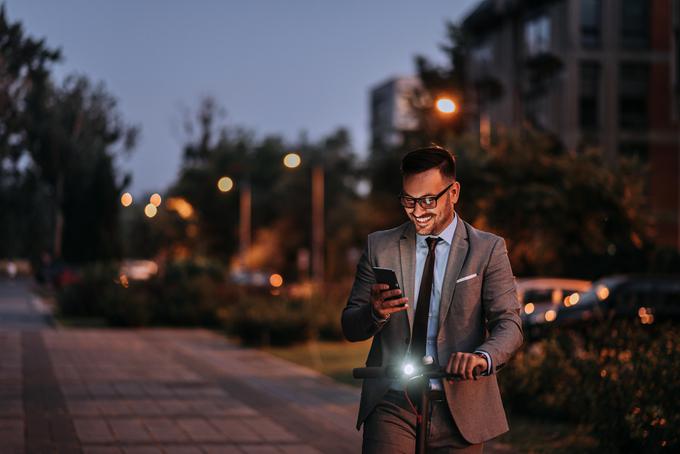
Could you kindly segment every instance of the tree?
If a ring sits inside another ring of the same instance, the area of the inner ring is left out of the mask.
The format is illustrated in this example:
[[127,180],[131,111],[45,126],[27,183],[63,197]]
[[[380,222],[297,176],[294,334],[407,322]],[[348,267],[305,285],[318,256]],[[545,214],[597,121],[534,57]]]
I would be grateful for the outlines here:
[[101,84],[94,85],[84,76],[68,76],[59,88],[48,83],[42,92],[29,95],[27,104],[31,113],[26,129],[27,147],[32,163],[30,171],[49,188],[52,200],[54,234],[53,251],[56,258],[79,261],[112,258],[120,254],[116,231],[119,207],[118,197],[122,190],[130,181],[129,175],[119,178],[115,164],[116,157],[131,150],[135,144],[138,130],[123,123],[116,109],[116,101]]
[[[249,185],[252,193],[252,220],[253,242],[247,258],[249,268],[275,270],[293,278],[299,277],[295,271],[299,250],[309,248],[311,235],[311,168],[319,165],[325,167],[325,185],[327,268],[332,276],[346,272],[346,258],[344,253],[355,243],[355,232],[351,226],[357,224],[350,214],[351,204],[357,197],[354,191],[359,178],[348,132],[341,129],[314,143],[310,143],[303,135],[296,143],[289,143],[277,136],[256,137],[255,133],[223,124],[224,110],[211,98],[202,101],[194,117],[187,120],[185,127],[187,138],[179,179],[170,190],[170,196],[183,198],[194,207],[195,218],[187,221],[196,227],[198,240],[193,245],[197,254],[221,259],[227,261],[236,256],[238,248],[239,198],[245,184]],[[282,163],[283,156],[293,150],[301,156],[302,165],[295,169],[286,169]],[[229,176],[236,184],[230,192],[221,193],[215,184],[222,176]],[[185,237],[176,241],[188,243],[191,238]],[[165,248],[173,249],[170,241]]]
[[[5,241],[0,242],[0,256],[21,256],[26,254],[36,242],[30,241],[32,237],[40,238],[46,235],[44,214],[45,194],[41,191],[40,182],[23,172],[20,164],[26,155],[26,126],[31,113],[27,106],[28,97],[41,91],[48,82],[51,65],[60,60],[60,51],[48,47],[43,40],[36,40],[26,35],[21,24],[17,22],[12,23],[7,18],[5,6],[0,4],[0,235]],[[27,208],[35,207],[34,211]]]
[[566,153],[555,138],[536,131],[526,130],[501,136],[497,142],[482,150],[474,139],[459,139],[454,148],[458,158],[458,178],[461,182],[461,198],[458,211],[478,227],[495,232],[506,238],[514,271],[519,275],[564,275],[594,279],[606,273],[645,271],[652,232],[646,215],[641,175],[646,171],[637,161],[621,159],[614,168],[605,164],[604,158],[598,151],[579,154]]

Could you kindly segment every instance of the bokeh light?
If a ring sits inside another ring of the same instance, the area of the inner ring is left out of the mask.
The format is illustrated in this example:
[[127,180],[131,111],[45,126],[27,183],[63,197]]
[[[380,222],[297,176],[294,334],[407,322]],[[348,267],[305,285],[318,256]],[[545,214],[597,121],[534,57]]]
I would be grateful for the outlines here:
[[132,195],[128,192],[125,193],[121,195],[121,203],[124,207],[128,207],[129,206],[133,203],[133,199]]
[[234,186],[234,182],[233,181],[230,177],[224,176],[219,179],[217,184],[218,188],[221,192],[227,192],[231,190]]
[[157,213],[157,208],[154,204],[150,203],[145,206],[144,212],[145,214],[148,218],[153,218]]
[[456,112],[457,106],[455,102],[449,98],[444,97],[437,99],[436,104],[435,104],[438,111],[445,114],[451,114]]
[[271,275],[269,281],[272,287],[273,287],[277,288],[282,286],[283,284],[283,278],[280,274],[276,274],[276,273]]
[[301,156],[296,153],[290,153],[286,154],[283,160],[284,165],[289,168],[294,168],[298,167],[301,163]]
[[551,322],[555,320],[556,318],[556,311],[551,309],[551,310],[546,311],[545,316],[546,323],[547,322]]
[[157,193],[153,193],[155,194],[152,194],[149,200],[151,204],[155,206],[155,207],[159,207],[161,203],[162,200],[160,195]]

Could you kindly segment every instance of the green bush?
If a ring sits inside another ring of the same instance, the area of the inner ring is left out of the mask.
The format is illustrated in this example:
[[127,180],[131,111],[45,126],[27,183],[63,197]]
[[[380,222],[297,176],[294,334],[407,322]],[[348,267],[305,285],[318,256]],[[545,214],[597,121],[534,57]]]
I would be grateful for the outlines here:
[[128,287],[118,285],[109,289],[102,297],[101,304],[103,309],[102,314],[106,319],[109,326],[138,327],[149,325],[153,317],[153,303],[148,297],[148,293],[145,292],[143,286],[136,283],[130,283]]
[[116,264],[107,264],[97,263],[84,268],[80,271],[78,279],[73,283],[58,289],[57,298],[60,314],[69,317],[98,317],[103,316],[106,309],[105,300],[109,298],[109,294],[115,289],[118,278]]
[[178,262],[167,265],[164,275],[148,282],[149,293],[154,295],[154,323],[159,324],[183,326],[214,326],[218,325],[217,311],[220,306],[228,302],[228,298],[234,296],[234,292],[229,292],[224,281],[222,270],[214,265],[201,265],[194,262]]
[[248,344],[267,345],[285,345],[305,341],[315,336],[316,318],[308,300],[281,298],[263,295],[244,295],[243,297],[228,306],[221,312],[222,320],[227,331],[237,336],[244,342]]
[[168,264],[162,273],[146,281],[132,281],[118,275],[118,264],[94,264],[85,267],[79,272],[79,280],[60,289],[57,295],[60,314],[67,317],[103,317],[111,326],[136,326],[159,325],[192,326],[218,326],[217,309],[233,296],[224,282],[221,269],[215,265],[196,262],[177,262]]
[[585,423],[600,442],[602,451],[611,452],[653,452],[670,450],[679,444],[680,416],[677,397],[680,393],[680,344],[677,337],[675,324],[640,325],[637,321],[611,321],[589,327],[585,334],[568,331],[557,332],[547,339],[525,346],[517,355],[510,366],[499,375],[505,402],[514,410],[527,412],[534,415],[560,418]]

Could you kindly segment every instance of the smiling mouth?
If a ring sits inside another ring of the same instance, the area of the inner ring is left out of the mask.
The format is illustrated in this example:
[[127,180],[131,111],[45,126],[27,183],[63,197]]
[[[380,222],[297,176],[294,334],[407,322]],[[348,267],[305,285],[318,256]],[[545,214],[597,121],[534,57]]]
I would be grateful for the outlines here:
[[416,216],[414,217],[417,225],[427,225],[429,222],[434,216],[432,215],[425,215],[421,216]]

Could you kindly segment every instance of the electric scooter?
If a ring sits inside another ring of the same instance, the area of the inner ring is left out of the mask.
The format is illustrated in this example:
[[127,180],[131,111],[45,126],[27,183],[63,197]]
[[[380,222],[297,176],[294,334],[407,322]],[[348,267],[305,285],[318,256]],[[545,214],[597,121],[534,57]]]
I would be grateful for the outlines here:
[[402,366],[367,367],[353,368],[353,378],[358,379],[373,379],[382,378],[401,379],[406,387],[415,384],[420,401],[419,409],[417,409],[415,454],[427,454],[427,430],[430,418],[430,396],[428,383],[430,379],[459,379],[457,375],[448,373],[433,360],[432,356],[424,356],[422,366],[418,366],[408,363]]

